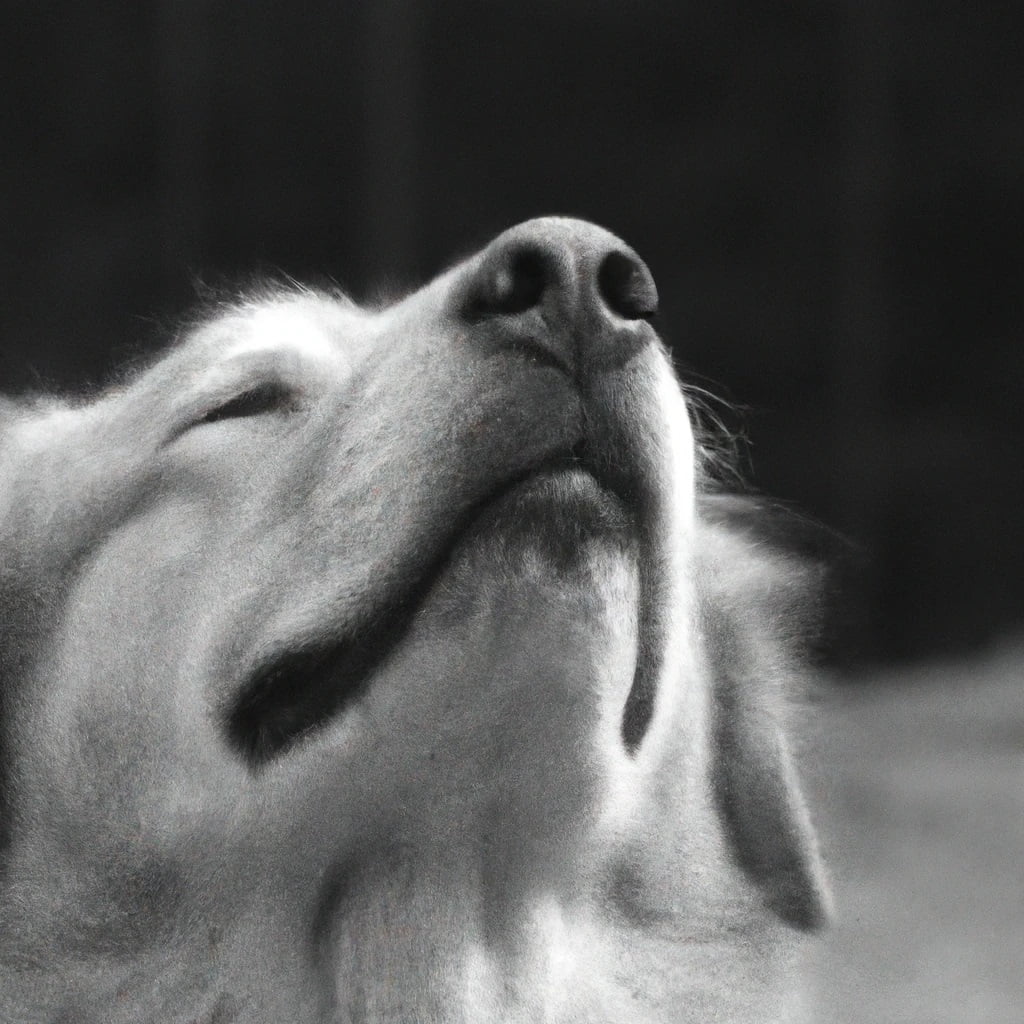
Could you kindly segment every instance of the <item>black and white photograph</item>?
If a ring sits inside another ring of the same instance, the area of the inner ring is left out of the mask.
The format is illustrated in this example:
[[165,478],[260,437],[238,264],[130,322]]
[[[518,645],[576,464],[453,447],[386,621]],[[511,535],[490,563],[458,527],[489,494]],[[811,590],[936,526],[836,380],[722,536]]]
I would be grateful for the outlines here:
[[0,1024],[1024,1024],[1024,15],[1016,6],[856,0],[699,4],[682,0],[396,0],[65,2],[2,5],[0,208]]

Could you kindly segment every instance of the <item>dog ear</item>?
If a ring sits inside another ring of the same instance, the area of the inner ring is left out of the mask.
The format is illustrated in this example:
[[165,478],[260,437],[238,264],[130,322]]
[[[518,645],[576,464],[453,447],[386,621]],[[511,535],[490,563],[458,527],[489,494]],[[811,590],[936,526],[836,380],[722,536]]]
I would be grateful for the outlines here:
[[770,908],[789,924],[809,931],[828,921],[830,900],[814,833],[786,735],[786,711],[794,685],[801,679],[799,654],[808,630],[806,609],[817,612],[821,571],[812,563],[800,562],[769,547],[720,508],[703,518],[699,571],[701,627],[713,685],[713,781],[715,797],[732,850],[740,866],[762,891]]

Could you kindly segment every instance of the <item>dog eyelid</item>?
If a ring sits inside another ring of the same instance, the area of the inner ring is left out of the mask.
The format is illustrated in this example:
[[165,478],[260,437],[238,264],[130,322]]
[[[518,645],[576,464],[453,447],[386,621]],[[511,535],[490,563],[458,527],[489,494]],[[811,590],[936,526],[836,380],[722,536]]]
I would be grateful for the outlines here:
[[264,381],[237,394],[206,412],[196,421],[196,425],[212,423],[226,419],[250,417],[289,409],[295,405],[295,391],[280,381]]

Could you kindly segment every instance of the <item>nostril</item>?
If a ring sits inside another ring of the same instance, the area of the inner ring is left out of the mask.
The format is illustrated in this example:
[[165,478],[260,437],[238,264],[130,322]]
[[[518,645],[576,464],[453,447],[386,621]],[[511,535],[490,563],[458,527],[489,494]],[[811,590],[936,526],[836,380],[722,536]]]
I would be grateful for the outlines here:
[[469,312],[476,317],[506,314],[519,314],[539,305],[548,283],[548,270],[543,254],[532,248],[522,248],[505,253],[503,259],[496,263],[480,276],[476,287],[469,297]]
[[605,256],[598,269],[598,289],[603,300],[614,313],[627,320],[648,320],[658,312],[658,295],[656,285],[646,265],[638,259],[618,251],[612,251]]

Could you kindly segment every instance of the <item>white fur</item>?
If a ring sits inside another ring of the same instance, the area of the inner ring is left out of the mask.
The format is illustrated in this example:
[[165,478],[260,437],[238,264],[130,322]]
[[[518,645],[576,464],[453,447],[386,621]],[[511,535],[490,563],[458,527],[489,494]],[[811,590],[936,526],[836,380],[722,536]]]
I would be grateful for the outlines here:
[[[7,846],[0,867],[0,1019],[99,1022],[223,1021],[396,1024],[756,1021],[774,1020],[795,935],[773,907],[814,907],[812,842],[774,717],[761,714],[759,670],[787,671],[767,629],[746,629],[747,607],[728,598],[743,585],[750,544],[718,545],[697,513],[696,449],[686,405],[667,358],[645,323],[615,321],[629,357],[568,350],[573,323],[524,319],[553,359],[530,359],[494,323],[464,315],[464,291],[519,238],[559,253],[558,274],[623,243],[587,224],[551,219],[524,225],[411,297],[377,313],[309,291],[248,301],[210,321],[141,377],[85,405],[24,407],[0,422],[0,668]],[[653,713],[635,750],[623,743],[622,720],[641,650],[658,653]],[[601,458],[636,476],[636,508],[570,459],[587,429]],[[269,380],[299,399],[249,415],[210,417],[220,405]],[[358,659],[328,670],[354,640],[382,645],[353,696],[333,707]],[[747,818],[764,806],[794,843],[762,843]],[[306,722],[303,704],[288,705],[291,674],[327,711]],[[730,800],[729,784],[754,779],[765,802]],[[732,658],[729,637],[757,637]],[[721,569],[708,552],[733,554]],[[274,747],[273,729],[295,730]]]

